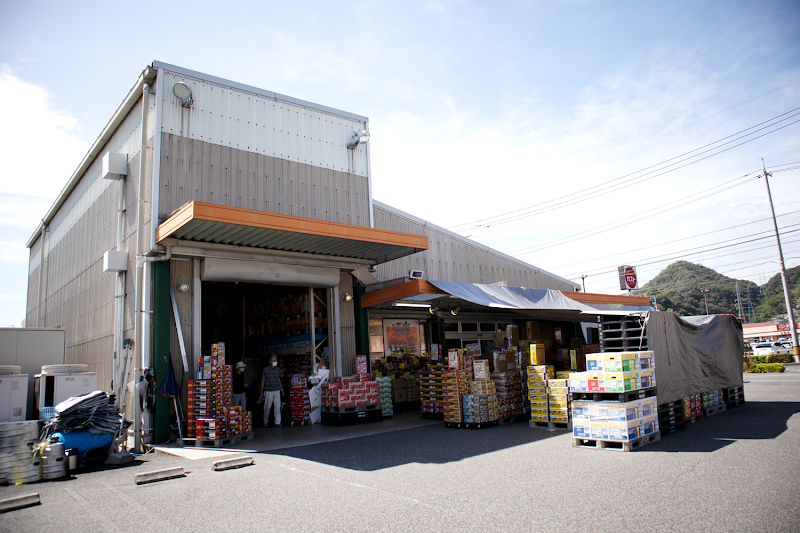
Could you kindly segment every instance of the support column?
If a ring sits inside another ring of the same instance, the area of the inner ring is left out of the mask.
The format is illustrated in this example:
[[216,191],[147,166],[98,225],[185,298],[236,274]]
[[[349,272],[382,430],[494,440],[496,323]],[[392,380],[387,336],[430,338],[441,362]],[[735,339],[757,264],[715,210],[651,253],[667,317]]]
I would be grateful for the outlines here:
[[[171,306],[169,289],[170,285],[170,261],[153,262],[153,353],[152,363],[154,370],[157,388],[160,388],[168,374],[170,342],[170,320]],[[160,443],[166,441],[169,437],[169,417],[170,407],[169,400],[157,393],[153,415],[153,435],[154,443]]]
[[361,302],[365,292],[365,287],[357,282],[354,291],[354,303],[356,346],[356,351],[357,355],[369,355],[369,321],[367,309],[362,309]]

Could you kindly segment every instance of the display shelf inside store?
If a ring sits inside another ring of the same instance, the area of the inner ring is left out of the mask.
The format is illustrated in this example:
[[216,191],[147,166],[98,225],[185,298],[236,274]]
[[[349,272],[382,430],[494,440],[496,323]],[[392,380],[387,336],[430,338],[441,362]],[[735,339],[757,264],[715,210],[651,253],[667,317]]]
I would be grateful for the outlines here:
[[[311,336],[310,333],[301,334],[273,339],[262,340],[253,342],[245,342],[245,348],[253,348],[265,346],[270,346],[295,342],[310,341]],[[327,334],[322,333],[318,333],[314,336],[316,341],[323,341],[327,336]]]

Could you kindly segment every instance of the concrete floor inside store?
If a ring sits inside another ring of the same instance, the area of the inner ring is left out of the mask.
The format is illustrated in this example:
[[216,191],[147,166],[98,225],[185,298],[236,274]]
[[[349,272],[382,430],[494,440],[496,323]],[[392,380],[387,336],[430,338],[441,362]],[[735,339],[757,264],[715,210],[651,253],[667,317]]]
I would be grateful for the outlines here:
[[311,425],[255,428],[255,439],[237,443],[231,447],[219,448],[179,447],[176,442],[154,447],[156,452],[194,460],[228,456],[244,453],[254,453],[337,441],[444,423],[441,421],[420,419],[418,412],[396,414],[380,422],[341,427],[317,424]]

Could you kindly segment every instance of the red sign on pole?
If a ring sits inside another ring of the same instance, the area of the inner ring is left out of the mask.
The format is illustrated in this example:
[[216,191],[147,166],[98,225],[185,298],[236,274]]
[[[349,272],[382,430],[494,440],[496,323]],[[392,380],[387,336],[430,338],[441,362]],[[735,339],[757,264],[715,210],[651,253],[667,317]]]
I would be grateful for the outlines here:
[[636,273],[635,267],[623,265],[623,266],[618,267],[618,271],[620,284],[620,290],[634,290],[638,289],[638,279]]

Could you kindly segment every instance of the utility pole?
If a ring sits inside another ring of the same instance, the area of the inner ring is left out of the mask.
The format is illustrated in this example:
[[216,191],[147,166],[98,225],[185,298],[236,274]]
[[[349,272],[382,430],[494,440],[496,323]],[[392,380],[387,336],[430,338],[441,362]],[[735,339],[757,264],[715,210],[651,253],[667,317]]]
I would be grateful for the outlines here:
[[584,275],[583,275],[581,276],[582,280],[583,291],[584,293],[586,292],[585,285],[585,278],[588,276]]
[[707,288],[701,288],[699,289],[703,294],[705,299],[706,315],[709,315],[708,299],[707,295],[710,290]]
[[770,189],[768,179],[771,174],[766,171],[764,160],[762,159],[762,166],[772,217],[776,240],[778,250],[780,269],[785,299],[785,303],[791,332],[794,351],[794,356],[795,362],[800,362],[800,348],[798,344],[798,337],[793,310],[786,273],[780,238]]
[[654,294],[654,306],[657,311],[658,309],[657,296],[658,295]]
[[739,291],[738,280],[736,280],[737,305],[738,309],[739,315],[740,320],[744,321],[744,315],[743,308],[741,300],[740,292]]

